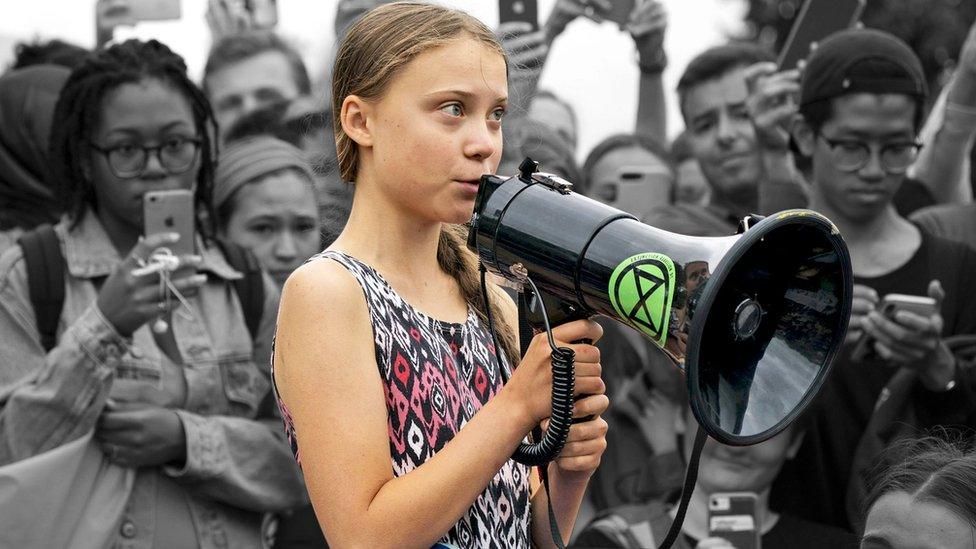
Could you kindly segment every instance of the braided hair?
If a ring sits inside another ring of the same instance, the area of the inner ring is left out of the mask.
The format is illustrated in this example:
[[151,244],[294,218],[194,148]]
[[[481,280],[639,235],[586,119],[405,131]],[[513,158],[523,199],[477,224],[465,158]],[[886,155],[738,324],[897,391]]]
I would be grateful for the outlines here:
[[148,78],[154,78],[171,85],[186,97],[191,107],[194,122],[201,139],[201,163],[197,176],[196,197],[198,230],[207,238],[214,234],[214,216],[212,198],[216,153],[214,141],[216,126],[212,110],[204,94],[187,76],[185,61],[165,45],[155,40],[143,41],[132,39],[94,53],[72,72],[60,94],[55,110],[49,145],[53,189],[62,202],[62,209],[69,214],[72,229],[78,225],[89,207],[97,211],[98,206],[93,182],[88,174],[93,133],[98,123],[106,94],[124,84],[137,83]]

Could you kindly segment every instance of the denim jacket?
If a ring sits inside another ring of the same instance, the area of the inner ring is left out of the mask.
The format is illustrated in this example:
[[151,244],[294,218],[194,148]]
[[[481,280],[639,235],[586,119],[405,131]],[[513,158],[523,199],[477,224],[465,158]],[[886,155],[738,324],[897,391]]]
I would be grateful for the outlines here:
[[186,462],[179,470],[171,466],[140,469],[119,528],[114,547],[152,548],[154,532],[176,525],[156,524],[157,483],[176,484],[186,502],[200,548],[262,548],[262,515],[304,504],[308,500],[301,476],[293,459],[271,396],[269,358],[279,292],[266,276],[266,301],[257,339],[252,343],[239,300],[230,281],[242,276],[228,265],[220,252],[197,241],[208,281],[190,301],[191,313],[175,311],[171,323],[183,364],[173,362],[158,349],[148,324],[138,328],[131,338],[122,338],[97,308],[95,279],[108,275],[121,259],[96,216],[89,212],[77,228],[69,230],[65,219],[55,227],[67,265],[64,306],[58,328],[58,343],[46,356],[39,341],[21,248],[15,245],[0,257],[0,465],[36,455],[78,438],[93,429],[107,399],[144,402],[175,409],[186,433]]

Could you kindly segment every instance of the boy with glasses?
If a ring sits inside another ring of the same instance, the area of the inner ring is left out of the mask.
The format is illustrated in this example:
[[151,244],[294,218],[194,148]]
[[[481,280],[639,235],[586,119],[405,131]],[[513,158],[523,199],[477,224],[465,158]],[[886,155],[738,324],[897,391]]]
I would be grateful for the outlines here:
[[[810,207],[828,216],[837,226],[850,248],[855,276],[853,312],[845,345],[816,403],[812,426],[796,459],[785,467],[774,488],[773,505],[809,520],[851,528],[846,509],[855,507],[861,470],[871,462],[904,422],[913,427],[973,423],[974,392],[972,375],[961,367],[945,343],[946,336],[976,332],[976,301],[968,283],[976,269],[976,254],[962,245],[929,235],[899,215],[891,202],[922,146],[917,140],[927,90],[920,61],[907,45],[887,33],[862,29],[840,32],[823,41],[810,57],[800,85],[800,115],[792,134],[802,154],[812,159]],[[881,311],[881,299],[895,293],[935,298],[937,311],[929,317],[903,310],[889,315]],[[904,412],[888,425],[879,425],[871,417],[894,389],[892,379],[909,380]]]

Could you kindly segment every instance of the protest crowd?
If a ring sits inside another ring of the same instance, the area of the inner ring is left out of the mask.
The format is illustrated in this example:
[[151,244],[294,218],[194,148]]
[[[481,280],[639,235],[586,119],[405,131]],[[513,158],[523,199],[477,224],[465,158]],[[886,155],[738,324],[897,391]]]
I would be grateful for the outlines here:
[[[433,213],[461,227],[465,215],[417,203],[441,196],[433,191],[376,184],[385,172],[424,177],[402,167],[403,156],[443,155],[424,123],[383,106],[441,78],[415,67],[463,66],[506,89],[502,106],[488,105],[490,140],[465,146],[465,157],[500,175],[513,176],[526,156],[573,184],[573,191],[633,215],[647,225],[696,238],[734,235],[743,217],[808,207],[833,221],[851,252],[854,296],[847,336],[819,393],[800,418],[770,440],[742,448],[707,440],[677,548],[735,548],[711,530],[710,494],[752,493],[756,534],[766,549],[976,547],[976,231],[976,177],[971,162],[976,141],[976,21],[956,53],[952,71],[934,82],[918,53],[888,30],[854,26],[822,38],[797,67],[779,67],[776,52],[756,41],[734,40],[696,52],[675,89],[666,89],[668,13],[661,0],[639,0],[618,29],[633,38],[639,80],[637,116],[630,131],[607,136],[589,151],[579,150],[579,119],[572,104],[538,84],[553,45],[578,18],[606,19],[616,0],[558,0],[537,24],[509,20],[492,29],[453,9],[371,0],[337,0],[333,61],[325,71],[309,70],[284,30],[231,2],[210,0],[207,18],[213,41],[201,80],[190,79],[184,59],[159,40],[113,40],[115,2],[98,1],[98,45],[83,47],[49,37],[19,44],[0,86],[0,547],[238,548],[387,547],[549,547],[547,505],[552,503],[569,547],[658,547],[672,524],[696,430],[683,375],[638,332],[605,318],[563,331],[565,340],[598,340],[576,354],[592,420],[566,445],[579,453],[551,465],[554,492],[540,499],[539,472],[488,453],[460,430],[491,429],[491,399],[510,398],[496,372],[528,387],[544,347],[529,348],[518,367],[508,296],[480,294],[460,234],[437,230],[432,241],[441,271],[390,267],[366,228],[382,227],[392,203],[416,218]],[[331,277],[323,303],[350,312],[321,331],[322,355],[304,355],[285,314],[305,316],[313,332],[312,276]],[[186,190],[188,239],[164,229],[150,234],[146,192]],[[335,387],[324,394],[293,366],[301,360],[338,370],[320,383],[338,383],[368,369],[383,392]],[[481,96],[431,104],[438,116],[475,117]],[[882,307],[889,294],[932,298],[929,313]],[[477,460],[480,452],[490,472],[480,477],[451,469],[448,460]],[[434,304],[444,283],[463,314]],[[490,308],[499,339],[478,330]],[[676,97],[681,119],[669,120],[664,98]],[[498,345],[510,359],[486,374]],[[470,54],[505,62],[468,68]],[[419,381],[408,390],[397,385],[411,368]],[[689,293],[708,279],[706,271],[687,279]],[[401,426],[418,418],[428,422],[422,433]],[[378,431],[378,444],[356,442]],[[529,425],[547,416],[532,410]]]

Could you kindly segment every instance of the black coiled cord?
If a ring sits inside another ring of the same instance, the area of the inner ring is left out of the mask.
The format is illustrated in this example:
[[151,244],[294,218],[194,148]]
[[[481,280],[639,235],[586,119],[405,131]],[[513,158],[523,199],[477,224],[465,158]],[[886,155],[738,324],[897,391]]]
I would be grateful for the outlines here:
[[[573,420],[572,415],[575,374],[575,352],[570,347],[557,347],[553,338],[551,328],[545,307],[540,305],[549,345],[551,349],[552,375],[551,413],[548,426],[543,434],[539,437],[539,430],[534,430],[533,435],[534,443],[520,443],[513,454],[513,460],[528,466],[542,466],[556,458],[563,448],[568,437]],[[495,349],[496,360],[507,384],[509,375],[502,363],[488,298],[485,267],[481,264],[480,269],[482,293],[486,304],[486,314]],[[541,304],[541,294],[532,280],[526,278]]]

